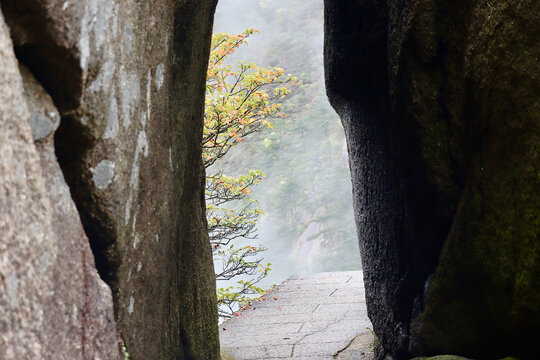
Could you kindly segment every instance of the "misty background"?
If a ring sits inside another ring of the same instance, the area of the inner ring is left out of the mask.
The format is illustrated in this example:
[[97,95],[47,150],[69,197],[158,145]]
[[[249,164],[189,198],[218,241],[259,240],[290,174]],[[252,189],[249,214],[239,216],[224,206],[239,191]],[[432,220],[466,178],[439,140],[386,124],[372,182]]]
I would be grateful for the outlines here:
[[[289,86],[293,93],[285,99],[282,109],[287,117],[273,121],[273,128],[246,137],[245,142],[233,149],[209,169],[211,173],[222,169],[226,175],[237,176],[256,168],[267,174],[261,183],[253,188],[252,198],[257,200],[265,213],[258,222],[258,240],[236,241],[237,246],[260,243],[269,250],[261,254],[265,263],[270,262],[272,271],[260,286],[264,288],[280,282],[295,274],[331,271],[357,270],[361,268],[360,256],[353,216],[351,183],[344,135],[340,120],[329,104],[325,93],[323,62],[323,0],[220,0],[216,11],[214,32],[240,33],[251,26],[261,32],[249,38],[248,43],[229,56],[227,62],[233,64],[239,61],[253,62],[262,67],[279,66],[298,80],[295,86]],[[227,287],[239,279],[233,279],[230,284],[219,282],[217,287]]]

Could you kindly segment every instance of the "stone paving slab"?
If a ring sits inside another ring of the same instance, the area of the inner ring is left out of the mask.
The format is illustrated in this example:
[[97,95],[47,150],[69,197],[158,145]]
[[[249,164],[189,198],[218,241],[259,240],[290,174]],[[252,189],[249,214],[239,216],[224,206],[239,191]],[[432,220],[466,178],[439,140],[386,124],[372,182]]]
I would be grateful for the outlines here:
[[[349,303],[358,301],[358,296],[346,296],[339,298],[332,296],[315,296],[311,297],[287,296],[283,296],[280,292],[275,296],[281,300],[281,304],[288,304],[293,305],[298,303],[299,299],[301,299],[302,303],[308,305],[315,304],[342,304]],[[274,300],[268,299],[264,301],[272,302]],[[258,305],[259,301],[254,305],[254,307]],[[318,295],[321,293],[315,293]]]
[[356,344],[355,339],[370,333],[371,324],[367,316],[362,271],[323,273],[292,277],[259,300],[253,301],[249,308],[239,311],[239,315],[227,321],[220,326],[220,336],[222,351],[222,358],[228,360],[270,360],[274,359],[317,360],[337,359],[344,354],[354,353],[354,359],[369,359],[367,346],[350,348],[350,344]]

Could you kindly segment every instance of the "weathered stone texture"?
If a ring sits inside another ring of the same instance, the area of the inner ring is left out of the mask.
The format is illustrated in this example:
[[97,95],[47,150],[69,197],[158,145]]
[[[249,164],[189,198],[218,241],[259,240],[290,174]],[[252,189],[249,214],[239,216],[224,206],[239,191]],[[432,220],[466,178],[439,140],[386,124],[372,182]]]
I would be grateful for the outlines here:
[[539,154],[540,134],[540,45],[540,4],[536,1],[400,1],[360,0],[349,2],[326,1],[326,79],[329,98],[342,119],[347,136],[352,175],[356,217],[364,268],[368,309],[374,328],[385,349],[398,358],[424,354],[451,353],[472,357],[492,358],[510,355],[534,358],[534,336],[540,332],[540,248],[537,237],[540,232]]
[[50,297],[44,301],[44,318],[48,327],[43,333],[47,351],[41,355],[45,358],[68,357],[73,359],[115,358],[121,358],[120,347],[120,339],[116,333],[110,288],[100,279],[95,267],[94,258],[78,214],[54,152],[54,132],[60,123],[60,116],[50,97],[27,69],[21,66],[21,71],[34,141],[40,157],[40,164],[50,205],[54,244],[57,249],[51,277],[54,288]]
[[239,310],[239,314],[220,325],[220,337],[224,359],[246,360],[281,359],[308,360],[336,359],[345,360],[357,359],[370,360],[373,351],[367,341],[359,341],[361,336],[366,340],[366,335],[370,335],[371,325],[367,317],[362,276],[362,271],[350,271],[293,276],[253,303],[247,308]]
[[94,265],[94,260],[75,207],[54,154],[53,134],[61,118],[48,95],[25,68],[21,69],[24,90],[6,25],[0,13],[0,87],[1,99],[0,118],[2,157],[0,162],[2,189],[0,200],[0,231],[2,235],[0,246],[0,359],[69,359],[121,358],[119,339],[116,334],[110,290],[99,277]]
[[[13,359],[17,356],[24,358],[40,358],[43,343],[35,330],[42,329],[44,320],[41,298],[52,290],[52,283],[46,274],[50,267],[50,260],[40,257],[52,248],[48,235],[52,234],[50,208],[42,176],[33,176],[40,173],[38,154],[33,146],[28,112],[23,97],[22,81],[18,71],[8,30],[2,17],[0,17],[0,92],[0,146],[2,158],[0,165],[1,182],[0,211],[0,230],[2,234],[0,253],[0,349],[3,358]],[[57,255],[50,252],[50,259]]]
[[[112,289],[117,327],[133,359],[217,359],[219,355],[215,285],[210,248],[206,232],[203,186],[204,171],[201,162],[201,143],[205,80],[215,0],[195,1],[160,0],[152,2],[95,0],[81,1],[2,0],[1,5],[9,26],[17,56],[37,81],[28,83],[31,89],[39,83],[51,97],[61,116],[60,125],[54,136],[55,150],[84,228],[72,242],[84,244],[88,237],[99,273]],[[70,221],[69,226],[56,231],[76,231],[77,221],[72,215],[56,212],[60,208],[70,212],[67,188],[58,182],[59,176],[54,159],[51,131],[57,126],[57,119],[49,116],[49,104],[38,102],[31,120],[37,140],[42,159],[42,169],[53,204],[44,205],[55,221]],[[87,321],[92,328],[109,328],[109,323],[98,324],[78,311],[79,323]],[[107,293],[96,279],[90,281],[91,288],[106,302]],[[83,267],[93,267],[92,255],[85,250]],[[54,282],[69,284],[69,274],[58,274]],[[62,308],[78,296],[69,293],[58,305]],[[70,263],[76,256],[67,250],[62,259]],[[88,347],[89,353],[98,353]]]

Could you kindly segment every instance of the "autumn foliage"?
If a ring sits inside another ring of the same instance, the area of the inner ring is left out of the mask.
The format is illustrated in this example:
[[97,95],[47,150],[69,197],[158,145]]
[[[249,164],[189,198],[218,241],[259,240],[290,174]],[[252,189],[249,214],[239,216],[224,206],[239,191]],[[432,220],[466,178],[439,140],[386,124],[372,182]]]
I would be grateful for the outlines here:
[[269,69],[259,67],[253,63],[239,62],[236,66],[224,64],[225,58],[236,50],[239,46],[246,44],[246,40],[257,31],[251,28],[238,35],[233,35],[226,33],[217,33],[213,35],[210,59],[207,78],[205,113],[205,124],[203,138],[203,160],[206,166],[212,165],[215,161],[223,156],[247,136],[271,126],[272,118],[286,116],[280,110],[282,104],[278,101],[291,92],[284,84],[289,83],[294,84],[294,78],[285,75],[283,69],[276,67]]
[[236,287],[218,288],[219,315],[223,318],[231,317],[240,306],[245,306],[252,296],[266,292],[256,285],[266,277],[270,268],[270,264],[263,265],[260,255],[265,249],[261,246],[235,246],[235,239],[256,239],[256,224],[259,217],[263,213],[255,201],[249,197],[252,186],[257,185],[264,175],[260,170],[251,170],[248,174],[234,177],[226,175],[214,166],[215,162],[227,154],[229,150],[241,143],[250,135],[272,127],[272,119],[286,116],[281,110],[281,100],[290,93],[287,84],[294,85],[295,78],[285,74],[284,70],[278,67],[268,69],[259,67],[253,63],[240,62],[235,65],[228,64],[226,58],[258,31],[250,27],[241,34],[215,33],[213,37],[207,77],[203,140],[203,162],[207,170],[205,194],[206,198],[208,231],[216,266],[216,282],[238,279]]

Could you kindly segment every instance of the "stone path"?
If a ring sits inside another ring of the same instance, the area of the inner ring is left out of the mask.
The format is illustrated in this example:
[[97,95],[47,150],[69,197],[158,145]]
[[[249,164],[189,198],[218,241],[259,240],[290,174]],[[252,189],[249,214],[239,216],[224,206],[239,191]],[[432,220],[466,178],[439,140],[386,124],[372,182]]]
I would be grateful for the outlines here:
[[294,277],[286,281],[262,298],[220,326],[220,336],[223,360],[283,359],[310,360],[336,359],[345,360],[367,360],[372,358],[372,345],[371,324],[367,316],[362,275],[361,271],[322,273],[310,275]]

